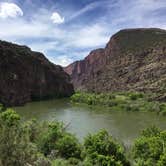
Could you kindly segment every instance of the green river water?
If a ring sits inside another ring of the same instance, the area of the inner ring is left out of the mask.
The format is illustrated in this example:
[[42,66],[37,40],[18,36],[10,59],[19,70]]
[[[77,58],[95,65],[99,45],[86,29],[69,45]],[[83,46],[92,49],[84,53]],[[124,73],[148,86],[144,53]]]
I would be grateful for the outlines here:
[[81,140],[89,133],[94,133],[101,129],[105,129],[115,138],[122,143],[127,147],[130,147],[134,140],[139,134],[140,130],[141,130],[151,125],[155,125],[163,129],[166,129],[166,117],[160,116],[155,113],[151,112],[135,112],[119,111],[109,110],[105,108],[101,107],[89,107],[85,105],[78,105],[70,103],[69,99],[60,99],[56,100],[51,100],[39,102],[35,102],[29,103],[24,106],[20,107],[14,107],[15,111],[19,113],[22,116],[23,120],[28,120],[34,118],[40,121],[51,121],[55,120],[62,121],[68,126],[68,131],[74,133]]

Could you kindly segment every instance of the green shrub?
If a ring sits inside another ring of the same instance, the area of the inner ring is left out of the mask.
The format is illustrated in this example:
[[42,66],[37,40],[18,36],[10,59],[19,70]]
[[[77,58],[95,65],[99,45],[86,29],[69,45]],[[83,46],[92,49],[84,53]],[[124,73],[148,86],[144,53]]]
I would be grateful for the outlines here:
[[139,92],[135,93],[131,93],[129,96],[131,100],[136,100],[140,98],[143,98],[144,97],[142,93],[137,93]]
[[42,153],[44,153],[45,156],[50,155],[53,150],[56,154],[54,155],[64,158],[68,158],[72,157],[77,158],[81,158],[81,146],[76,137],[73,135],[65,132],[62,124],[57,122],[52,122],[52,123],[48,125],[48,129],[43,132],[40,137],[38,141],[38,147]]
[[161,154],[159,161],[157,162],[157,166],[166,166],[166,153],[162,155]]
[[157,128],[153,126],[147,129],[142,132],[140,137],[135,141],[133,149],[133,156],[137,165],[155,165],[159,163],[163,163],[164,161],[164,156],[161,160],[161,156],[162,156],[166,153],[165,149],[166,143],[166,132],[162,132]]
[[[80,160],[73,158],[69,158],[68,160],[62,159],[57,159],[52,161],[52,166],[85,166]],[[89,165],[85,165],[86,166],[87,166]],[[91,164],[90,166],[92,166]]]
[[33,164],[33,163],[37,158],[37,150],[36,146],[29,141],[29,137],[28,133],[23,127],[22,123],[21,123],[19,115],[14,112],[13,110],[9,109],[8,110],[0,114],[0,160],[3,166],[14,165],[20,166],[28,164]]
[[81,156],[81,146],[79,142],[78,141],[78,140],[74,135],[66,133],[67,134],[62,135],[64,136],[56,142],[56,147],[58,150],[58,152],[59,156],[67,159],[72,157],[75,158],[79,158],[80,160]]
[[84,147],[85,145],[85,151],[87,155],[88,160],[94,165],[96,164],[103,165],[121,165],[126,166],[130,165],[125,156],[123,148],[110,136],[109,135],[105,130],[101,130],[99,133],[92,135],[91,134],[85,138]]
[[[10,109],[5,110],[7,111],[0,113],[0,165],[6,166],[10,166],[17,165],[17,166],[28,165],[41,166],[39,165],[50,166],[90,166],[94,165],[99,166],[129,166],[130,164],[125,155],[124,148],[119,144],[109,135],[107,131],[103,130],[95,134],[89,134],[84,140],[84,144],[80,144],[75,136],[65,131],[65,128],[62,123],[57,122],[53,122],[49,123],[48,122],[40,123],[35,120],[33,120],[26,122],[21,121],[20,116]],[[166,132],[159,129],[154,126],[151,127],[143,130],[139,138],[137,138],[134,144],[132,151],[132,155],[135,163],[134,164],[138,166],[166,166]],[[121,103],[119,107],[125,110],[125,104]],[[123,100],[125,99],[118,94],[118,100]],[[91,98],[96,101],[96,97]]]
[[52,150],[56,150],[56,143],[58,140],[58,139],[62,137],[63,133],[63,125],[61,123],[57,122],[54,122],[47,124],[48,125],[48,129],[43,132],[39,138],[39,140],[37,142],[39,150],[45,155],[49,155],[50,154]]
[[0,112],[3,112],[3,108],[4,108],[2,104],[0,104]]
[[51,166],[70,166],[67,161],[68,160],[61,159],[57,159],[53,161],[52,162]]
[[148,101],[148,97],[145,94],[137,92],[122,92],[104,93],[97,94],[93,93],[84,93],[78,92],[80,93],[76,93],[71,97],[71,101],[73,102],[80,103],[84,103],[90,105],[97,105],[107,107],[117,111],[152,111],[158,113],[162,114],[160,115],[165,115],[166,109],[166,104],[164,103],[160,103],[156,101],[157,102]]
[[69,158],[68,161],[69,164],[72,165],[78,166],[80,162],[80,160],[76,158]]
[[51,166],[51,161],[43,155],[42,154],[38,154],[37,159],[34,163],[34,166]]
[[160,103],[160,113],[159,111],[160,115],[166,116],[166,103],[162,103],[161,105]]
[[152,127],[147,128],[143,130],[142,129],[141,136],[148,137],[156,137],[160,135],[161,131],[160,129],[155,126],[150,126]]
[[28,132],[30,141],[35,143],[37,140],[41,132],[43,132],[43,128],[41,126],[37,121],[36,119],[31,119],[33,120],[27,121],[24,126],[24,127]]

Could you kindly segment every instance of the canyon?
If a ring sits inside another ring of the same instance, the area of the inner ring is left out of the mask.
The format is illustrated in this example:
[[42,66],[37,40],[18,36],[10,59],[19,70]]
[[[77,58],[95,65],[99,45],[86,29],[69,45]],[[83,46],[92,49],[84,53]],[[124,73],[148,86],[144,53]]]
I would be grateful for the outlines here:
[[112,36],[106,47],[94,50],[83,60],[77,61],[64,68],[64,69],[71,77],[72,82],[74,86],[75,90],[93,92],[99,93],[103,92],[126,91],[137,91],[155,93],[155,99],[162,101],[166,101],[166,31],[161,29],[153,28],[140,28],[136,29],[125,29],[120,31]]
[[70,79],[68,74],[64,72],[63,68],[50,62],[42,53],[31,51],[31,49],[26,46],[22,46],[3,41],[0,41],[0,103],[9,106],[21,105],[26,103],[30,101],[39,100],[57,97],[57,98],[62,97],[68,97],[74,93],[73,85],[70,83]]

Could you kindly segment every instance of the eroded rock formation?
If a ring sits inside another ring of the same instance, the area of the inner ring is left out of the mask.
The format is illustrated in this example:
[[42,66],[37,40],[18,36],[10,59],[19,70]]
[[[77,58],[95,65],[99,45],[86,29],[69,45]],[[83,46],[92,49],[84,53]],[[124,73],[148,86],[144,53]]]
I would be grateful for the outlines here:
[[147,29],[128,29],[119,31],[117,34],[113,35],[108,43],[104,49],[100,49],[92,51],[84,60],[78,61],[66,67],[65,71],[71,76],[75,89],[94,92],[126,91],[127,90],[146,91],[154,92],[159,94],[158,99],[162,100],[166,100],[166,31],[160,29],[151,28]]
[[0,103],[7,105],[20,105],[24,104],[29,101],[42,99],[46,98],[57,97],[63,97],[70,96],[74,92],[72,83],[70,83],[69,76],[61,67],[54,64],[50,62],[46,58],[42,53],[31,51],[31,49],[25,46],[21,46],[14,44],[2,41],[0,41]]

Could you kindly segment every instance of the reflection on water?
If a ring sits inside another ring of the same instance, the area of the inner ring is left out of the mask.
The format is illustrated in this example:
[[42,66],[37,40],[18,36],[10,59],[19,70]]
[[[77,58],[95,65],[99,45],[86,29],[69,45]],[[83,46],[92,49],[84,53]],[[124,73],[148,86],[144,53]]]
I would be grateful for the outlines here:
[[57,120],[62,121],[66,124],[70,123],[68,130],[76,134],[78,138],[82,139],[86,135],[91,132],[96,132],[100,129],[106,129],[114,137],[123,143],[127,146],[130,146],[133,141],[138,135],[141,129],[143,129],[151,125],[155,125],[162,128],[162,129],[166,129],[166,118],[159,116],[154,113],[148,112],[127,112],[108,110],[104,108],[91,107],[80,105],[72,105],[68,99],[62,99],[58,100],[53,100],[38,102],[33,102],[26,105],[22,107],[18,107],[14,108],[25,120],[35,118],[38,120],[45,120],[50,121]]

